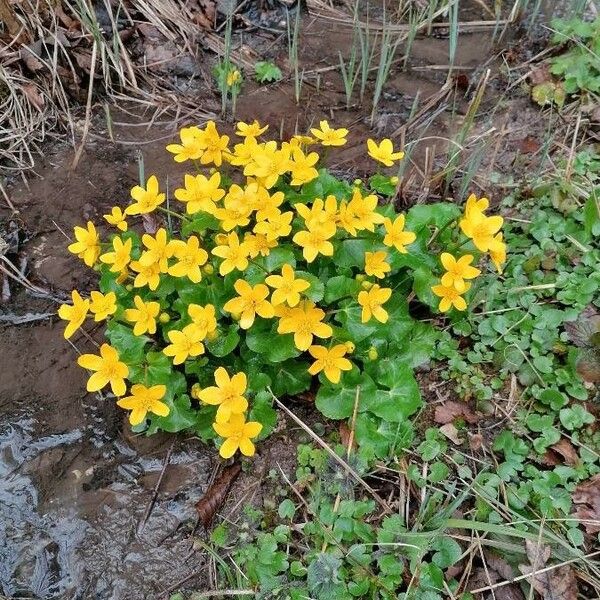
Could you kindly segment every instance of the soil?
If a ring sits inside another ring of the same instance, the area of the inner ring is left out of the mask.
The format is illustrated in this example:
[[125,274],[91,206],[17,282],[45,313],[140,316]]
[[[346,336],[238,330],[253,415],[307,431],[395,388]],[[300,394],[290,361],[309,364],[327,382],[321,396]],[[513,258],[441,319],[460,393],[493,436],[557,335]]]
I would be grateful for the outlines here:
[[[164,598],[179,588],[210,590],[207,555],[195,547],[194,539],[206,535],[198,526],[194,506],[217,473],[221,461],[214,449],[186,436],[142,438],[132,436],[112,398],[85,393],[86,374],[74,364],[77,354],[91,345],[84,335],[74,336],[70,345],[62,336],[63,326],[54,316],[20,324],[0,323],[0,595],[18,598],[124,600]],[[184,174],[164,149],[165,140],[175,136],[177,123],[142,128],[144,116],[134,119],[113,107],[113,118],[125,124],[114,127],[112,143],[101,114],[96,115],[80,164],[72,171],[73,149],[65,145],[49,146],[25,181],[12,180],[8,193],[19,214],[0,209],[0,226],[17,225],[25,239],[18,250],[19,260],[26,260],[28,279],[47,293],[35,295],[11,282],[11,297],[0,306],[0,316],[54,313],[58,301],[67,299],[72,289],[87,291],[95,288],[95,276],[66,251],[66,232],[89,219],[98,224],[114,203],[125,203],[138,178],[137,152],[143,153],[145,174],[154,173],[172,189]],[[332,167],[353,177],[365,174],[370,166],[365,157],[364,139],[391,134],[407,122],[416,94],[423,100],[439,91],[448,71],[435,65],[447,65],[448,38],[417,38],[411,54],[409,73],[394,67],[373,129],[369,124],[369,107],[354,106],[346,111],[342,83],[336,72],[316,70],[338,64],[338,51],[348,52],[352,30],[321,19],[305,19],[301,36],[301,63],[307,74],[300,105],[295,104],[293,79],[263,88],[248,82],[238,101],[238,119],[268,123],[274,135],[288,136],[326,118],[338,126],[348,126],[359,144],[349,144],[334,155]],[[526,136],[544,136],[536,122],[540,109],[530,106],[527,96],[517,89],[498,112],[492,110],[507,83],[498,69],[500,48],[492,44],[489,30],[460,36],[456,60],[466,88],[458,85],[430,124],[409,129],[406,140],[428,138],[415,144],[412,172],[414,188],[419,188],[427,148],[446,158],[447,140],[460,125],[474,87],[486,67],[494,72],[475,131],[502,130],[502,152],[486,163],[489,171],[509,172]],[[240,475],[221,514],[233,518],[245,503],[261,504],[270,491],[262,484],[265,473],[279,464],[291,474],[299,434],[283,422],[277,433],[260,447],[250,473]],[[206,89],[197,101],[216,106],[214,92]],[[163,468],[165,472],[149,517],[144,521]],[[483,191],[492,191],[488,179],[474,181]],[[306,407],[297,407],[311,423],[316,419]],[[527,168],[532,157],[526,157],[521,168]],[[523,50],[519,61],[530,57]],[[482,19],[475,10],[470,18]]]

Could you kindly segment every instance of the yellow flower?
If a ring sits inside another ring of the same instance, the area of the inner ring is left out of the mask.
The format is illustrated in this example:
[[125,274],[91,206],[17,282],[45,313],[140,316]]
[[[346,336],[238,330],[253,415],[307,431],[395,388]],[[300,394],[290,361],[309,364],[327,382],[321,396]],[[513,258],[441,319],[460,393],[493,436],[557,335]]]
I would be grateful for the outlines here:
[[289,211],[282,213],[278,211],[272,213],[266,220],[260,221],[256,224],[253,230],[255,233],[266,236],[267,240],[274,241],[281,237],[284,237],[290,234],[292,229],[291,224],[293,217],[293,212]]
[[467,199],[464,212],[466,217],[467,217],[474,212],[483,213],[489,206],[489,200],[484,197],[478,200],[475,194],[471,194]]
[[285,197],[283,192],[276,192],[273,194],[267,194],[263,199],[261,208],[256,213],[256,220],[259,221],[270,219],[275,214],[280,214],[279,206],[284,202]]
[[248,250],[247,246],[244,242],[240,243],[237,233],[232,232],[227,235],[227,239],[226,243],[219,245],[212,249],[212,254],[224,259],[219,268],[219,272],[222,276],[226,275],[236,269],[242,271],[246,269],[248,265]]
[[463,256],[457,260],[450,254],[446,252],[441,254],[440,259],[443,266],[447,272],[441,277],[441,285],[447,287],[454,287],[459,293],[463,293],[466,288],[466,284],[465,280],[472,279],[479,275],[482,271],[470,265],[475,258],[469,254]]
[[127,231],[128,226],[125,218],[125,214],[120,207],[112,207],[110,214],[103,215],[104,219],[110,224],[114,226],[118,229],[123,232]]
[[326,146],[341,146],[347,143],[346,136],[349,134],[348,129],[343,128],[337,129],[332,129],[327,120],[320,120],[320,129],[312,128],[310,131],[313,136],[320,141],[321,145]]
[[170,144],[166,146],[167,151],[174,154],[174,160],[179,163],[189,160],[195,160],[200,159],[207,146],[204,137],[203,132],[196,126],[182,128],[180,131],[181,144]]
[[158,263],[160,272],[165,273],[168,271],[168,259],[173,256],[175,249],[171,242],[167,241],[167,232],[163,227],[156,231],[155,237],[149,234],[142,235],[142,241],[147,250],[143,252],[138,262],[143,266],[148,267]]
[[505,243],[503,241],[503,235],[500,231],[494,238],[494,244],[490,247],[489,251],[490,257],[492,261],[498,272],[501,274],[503,270],[503,266],[506,261],[507,254],[506,252],[507,248]]
[[187,214],[194,214],[200,211],[213,214],[216,209],[216,202],[220,200],[225,195],[225,191],[219,187],[221,182],[221,177],[220,173],[216,172],[209,178],[201,174],[194,176],[186,174],[184,178],[184,188],[179,188],[174,191],[175,198],[181,202],[185,203]]
[[259,254],[262,256],[267,256],[270,254],[270,250],[274,248],[278,245],[276,240],[269,240],[266,235],[258,234],[254,235],[247,232],[244,238],[244,242],[247,246],[250,258],[256,258]]
[[302,185],[309,182],[318,177],[319,173],[315,167],[319,159],[319,155],[315,152],[312,152],[307,155],[298,147],[292,147],[292,161],[290,166],[291,172],[291,185],[296,186]]
[[76,225],[74,228],[74,233],[76,240],[68,246],[68,250],[82,259],[87,266],[92,267],[96,262],[100,253],[100,239],[93,222],[87,221],[87,229]]
[[224,231],[228,232],[237,227],[244,227],[249,224],[250,220],[251,209],[246,198],[244,189],[236,184],[233,184],[227,194],[224,201],[224,207],[215,209],[214,215],[220,222],[221,227]]
[[174,277],[187,277],[194,283],[198,283],[202,280],[201,267],[208,261],[208,254],[204,249],[200,247],[200,240],[195,236],[190,236],[187,241],[179,240],[175,240],[170,243],[173,250],[173,255],[177,262],[168,268],[168,274]]
[[140,384],[136,384],[131,387],[131,396],[119,399],[116,404],[122,408],[132,411],[129,416],[129,421],[132,426],[138,425],[145,420],[149,412],[161,417],[165,417],[169,415],[170,409],[168,405],[161,401],[166,392],[166,385],[156,385],[149,387]]
[[286,315],[281,318],[278,325],[278,333],[283,334],[294,333],[294,341],[295,345],[298,349],[303,351],[308,349],[312,344],[314,335],[320,338],[326,338],[331,337],[333,331],[330,325],[322,322],[325,316],[325,312],[321,309],[316,307],[314,303],[309,300],[303,300],[295,308],[290,308]]
[[105,295],[98,291],[91,291],[91,300],[89,308],[91,313],[94,314],[94,320],[98,322],[108,318],[111,315],[115,313],[117,309],[116,300],[116,294],[113,292],[109,292]]
[[358,303],[362,306],[361,323],[367,323],[373,317],[378,321],[382,323],[386,323],[389,317],[388,312],[381,306],[390,299],[393,291],[389,288],[381,288],[378,284],[374,284],[370,289],[359,292],[358,299]]
[[79,366],[94,372],[88,380],[86,389],[90,392],[96,392],[110,384],[112,391],[115,396],[122,396],[126,391],[125,379],[129,374],[129,370],[126,364],[120,361],[117,350],[107,344],[103,344],[100,348],[100,355],[86,354],[80,355],[77,361]]
[[416,233],[404,230],[405,222],[405,216],[401,214],[397,216],[393,222],[388,218],[385,219],[384,226],[386,233],[383,242],[388,247],[394,247],[401,253],[407,253],[405,245],[413,243],[416,239]]
[[298,213],[304,220],[308,227],[327,222],[336,222],[337,200],[334,195],[328,195],[324,202],[322,198],[316,198],[310,207],[301,203],[296,203],[294,207]]
[[214,423],[213,427],[216,433],[224,439],[220,447],[219,452],[222,458],[227,459],[233,456],[238,449],[244,455],[250,457],[255,454],[255,446],[251,439],[257,437],[260,433],[263,427],[261,423],[257,422],[246,422],[245,415],[241,414],[232,414],[229,420],[225,423]]
[[471,210],[459,223],[461,229],[466,236],[472,240],[476,248],[482,252],[486,252],[491,248],[498,245],[494,238],[503,225],[503,218],[500,216],[493,216],[489,217],[476,210]]
[[223,307],[225,311],[236,314],[241,314],[239,324],[242,329],[249,329],[254,322],[256,315],[265,318],[272,318],[274,315],[273,307],[267,299],[270,292],[268,287],[263,284],[259,284],[252,286],[242,279],[239,279],[235,282],[234,287],[239,296],[226,302]]
[[125,317],[128,321],[135,323],[133,330],[134,335],[139,336],[145,333],[154,334],[157,328],[156,319],[160,312],[160,304],[154,301],[144,302],[140,296],[136,295],[134,298],[135,309],[127,309],[124,311]]
[[211,303],[204,306],[192,303],[188,305],[188,314],[192,320],[192,323],[196,328],[200,334],[200,339],[204,339],[210,334],[216,331],[217,327],[217,323],[215,315],[215,307]]
[[307,351],[317,360],[309,367],[308,371],[311,375],[315,375],[323,370],[328,380],[335,384],[339,383],[341,375],[341,371],[347,371],[352,369],[352,364],[348,359],[344,357],[348,350],[346,344],[339,344],[329,349],[322,346],[311,346]]
[[83,299],[77,290],[73,290],[71,295],[72,297],[73,304],[63,304],[59,307],[58,314],[62,320],[68,321],[64,331],[64,338],[69,339],[73,334],[84,322],[88,312],[90,304],[90,299]]
[[267,131],[268,125],[261,127],[258,121],[254,120],[252,123],[248,124],[244,122],[238,122],[237,124],[235,133],[240,137],[247,138],[255,138],[261,135]]
[[246,375],[242,372],[237,373],[230,378],[224,367],[218,367],[214,374],[216,385],[198,391],[196,395],[198,399],[207,404],[212,405],[217,405],[218,407],[215,419],[216,423],[226,423],[230,418],[232,414],[237,414],[244,413],[248,407],[248,403],[246,399],[243,395],[246,389],[247,381]]
[[124,242],[120,237],[116,236],[112,239],[113,251],[102,254],[99,258],[100,261],[106,264],[112,265],[109,271],[116,273],[120,273],[124,271],[131,261],[132,239],[130,238]]
[[153,291],[156,290],[160,282],[160,274],[161,272],[159,263],[155,263],[148,266],[144,266],[138,261],[132,261],[130,264],[132,270],[137,273],[133,282],[134,287],[142,287],[146,285]]
[[292,148],[297,147],[308,146],[317,143],[315,139],[309,136],[303,135],[295,135],[291,137],[289,143]]
[[385,218],[376,211],[378,204],[378,200],[376,196],[371,194],[363,197],[358,187],[354,188],[352,199],[348,202],[347,210],[351,213],[354,227],[358,230],[367,230],[373,232],[376,224],[384,223]]
[[326,256],[332,256],[334,252],[333,244],[328,240],[336,234],[336,224],[330,221],[322,223],[307,225],[307,230],[297,232],[293,237],[293,241],[303,249],[303,255],[306,261],[310,263],[314,261],[318,254]]
[[249,176],[253,176],[262,179],[264,187],[268,189],[272,188],[276,183],[280,176],[289,171],[290,165],[290,148],[283,148],[277,151],[277,145],[275,141],[270,141],[262,146],[257,147],[254,153],[252,162],[248,163],[244,170],[244,175]]
[[384,278],[386,273],[391,271],[390,265],[386,262],[387,254],[385,251],[378,251],[376,252],[365,252],[365,273],[370,276],[374,276],[380,279]]
[[233,68],[228,71],[226,82],[227,86],[232,86],[239,82],[241,82],[242,78],[240,71],[237,69]]
[[275,306],[286,303],[291,307],[295,307],[300,301],[300,293],[309,289],[310,283],[304,279],[296,278],[292,266],[288,264],[284,264],[281,270],[281,275],[271,275],[266,277],[265,282],[274,289],[271,299],[271,303]]
[[214,121],[210,120],[207,124],[205,130],[203,130],[203,136],[206,144],[206,148],[200,159],[201,164],[209,164],[213,163],[217,167],[221,167],[223,156],[227,151],[227,146],[230,138],[226,135],[220,136],[216,128]]
[[136,201],[125,209],[125,214],[130,215],[146,214],[154,211],[158,206],[164,202],[166,197],[165,193],[160,193],[158,180],[156,176],[152,175],[148,179],[146,183],[146,188],[138,185],[131,189],[131,197]]
[[188,357],[195,357],[203,354],[205,350],[202,342],[201,329],[191,323],[180,331],[176,330],[170,330],[167,334],[168,339],[172,343],[163,349],[163,353],[168,356],[173,357],[173,364],[178,365],[184,363]]
[[441,298],[439,305],[439,310],[442,312],[447,312],[453,306],[460,311],[466,310],[467,304],[465,300],[461,295],[462,293],[466,293],[472,285],[469,283],[465,283],[465,288],[461,293],[454,286],[445,286],[440,284],[432,286],[432,290],[435,295]]
[[245,166],[250,163],[258,147],[258,143],[255,138],[250,136],[245,138],[243,142],[238,144],[235,144],[233,153],[229,157],[229,163],[235,166]]
[[379,145],[372,139],[367,140],[368,153],[370,157],[390,168],[395,162],[401,160],[404,156],[404,152],[400,151],[398,152],[394,152],[392,141],[386,138],[381,141]]

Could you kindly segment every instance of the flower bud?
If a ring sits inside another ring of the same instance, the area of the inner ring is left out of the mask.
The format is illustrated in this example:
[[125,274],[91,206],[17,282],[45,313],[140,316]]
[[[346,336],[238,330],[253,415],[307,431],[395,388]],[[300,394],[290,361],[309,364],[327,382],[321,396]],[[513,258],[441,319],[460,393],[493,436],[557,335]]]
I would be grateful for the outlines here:
[[360,273],[355,276],[356,281],[357,281],[361,283],[366,280],[366,275],[361,273]]
[[168,313],[164,312],[162,312],[159,316],[159,321],[161,324],[165,324],[169,323],[170,319],[170,315]]
[[374,361],[377,360],[378,356],[378,353],[376,348],[375,347],[371,347],[368,352],[368,357],[370,361]]
[[127,291],[131,292],[133,289],[133,285],[131,284],[127,284],[125,287]]
[[208,275],[212,275],[214,272],[214,267],[211,263],[207,263],[202,269],[205,274]]
[[368,290],[372,288],[373,284],[373,282],[367,280],[363,280],[365,281],[362,281],[361,286],[364,290]]
[[399,178],[397,176],[394,176],[390,177],[390,183],[394,185],[397,185],[399,181]]
[[346,341],[345,344],[346,349],[348,353],[353,353],[355,349],[355,345],[354,343],[350,341]]
[[208,333],[207,332],[206,339],[209,341],[213,341],[217,339],[219,335],[218,331],[215,328],[215,330]]
[[190,396],[195,399],[199,401],[199,393],[201,390],[200,385],[197,383],[192,386],[192,387],[190,391]]
[[357,178],[357,179],[354,180],[353,183],[355,186],[359,186],[363,184],[362,180]]
[[228,235],[224,233],[220,233],[215,235],[215,243],[222,245],[226,244],[228,240]]

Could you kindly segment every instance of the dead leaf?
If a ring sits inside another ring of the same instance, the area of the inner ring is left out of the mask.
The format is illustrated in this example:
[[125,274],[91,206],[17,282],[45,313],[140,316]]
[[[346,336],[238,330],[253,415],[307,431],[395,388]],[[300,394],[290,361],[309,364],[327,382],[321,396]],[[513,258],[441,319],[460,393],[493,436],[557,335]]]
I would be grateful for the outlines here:
[[356,443],[354,439],[351,435],[351,431],[346,422],[342,421],[339,426],[339,430],[341,442],[346,450],[351,442],[351,449],[354,450],[356,449]]
[[34,106],[38,111],[42,111],[45,103],[44,98],[41,94],[37,86],[32,83],[27,83],[22,85],[22,89],[30,104]]
[[574,572],[571,566],[567,565],[546,569],[548,561],[551,555],[551,549],[549,545],[539,544],[531,540],[526,540],[526,553],[531,565],[520,565],[519,569],[524,575],[528,575],[527,579],[534,589],[541,595],[543,600],[577,600],[578,592],[578,587]]
[[211,0],[198,0],[193,4],[197,5],[190,7],[193,14],[192,21],[194,22],[204,29],[212,30],[216,21],[216,3]]
[[523,154],[533,154],[540,149],[540,143],[535,137],[531,136],[527,136],[519,142],[519,151]]
[[242,470],[239,462],[232,465],[224,468],[221,474],[207,490],[203,497],[196,503],[196,509],[203,526],[207,531],[216,513],[223,504],[234,481]]
[[22,46],[19,51],[19,57],[31,72],[35,72],[44,68],[44,65],[38,56],[38,52],[41,52],[42,45],[40,39],[29,46]]
[[454,401],[448,401],[441,404],[436,407],[434,419],[437,424],[445,424],[453,422],[456,418],[462,418],[467,422],[472,424],[477,422],[479,418],[469,407],[467,404]]
[[581,348],[587,348],[591,347],[591,339],[594,334],[600,332],[600,315],[593,305],[589,305],[582,311],[576,319],[572,321],[568,321],[564,323],[564,329],[572,343]]
[[532,85],[539,85],[553,80],[549,70],[549,66],[547,63],[543,63],[532,69],[528,76],[529,78],[529,83]]
[[456,445],[462,444],[464,440],[459,437],[457,428],[451,423],[444,424],[439,429],[442,434],[450,440]]
[[579,463],[579,457],[576,450],[572,444],[569,440],[565,438],[561,438],[558,443],[554,444],[551,448],[554,452],[558,453],[564,460],[565,464],[573,466]]
[[142,217],[143,228],[145,232],[154,235],[158,230],[160,225],[157,219],[154,215],[148,214],[143,214]]
[[[468,585],[471,590],[492,586],[500,582],[511,581],[514,577],[513,569],[506,560],[495,554],[489,551],[485,551],[485,555],[486,567],[479,567],[474,570],[473,574],[469,579]],[[495,600],[524,600],[524,595],[520,588],[517,584],[508,584],[495,588],[492,596],[489,597]]]
[[480,434],[472,434],[474,435],[469,435],[469,446],[472,451],[476,452],[480,450],[482,448],[483,444],[483,436]]
[[575,489],[572,496],[573,503],[576,504],[575,516],[581,521],[587,533],[592,534],[600,532],[600,474],[596,474],[591,478],[579,484]]

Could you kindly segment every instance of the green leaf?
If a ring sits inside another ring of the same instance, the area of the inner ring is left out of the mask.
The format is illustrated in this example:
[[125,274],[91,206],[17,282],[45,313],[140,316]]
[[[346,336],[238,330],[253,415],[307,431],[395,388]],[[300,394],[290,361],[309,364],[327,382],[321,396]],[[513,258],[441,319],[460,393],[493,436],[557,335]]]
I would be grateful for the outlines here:
[[352,278],[344,276],[335,276],[327,280],[325,287],[324,302],[329,304],[344,297],[349,296],[356,298],[361,288],[361,284],[356,280]]
[[118,351],[120,360],[131,366],[135,366],[141,364],[144,358],[144,345],[151,340],[146,336],[135,336],[131,327],[124,325],[111,319],[106,328],[106,335],[111,345]]
[[296,508],[294,504],[291,500],[286,498],[280,504],[278,508],[278,514],[281,519],[285,519],[292,520],[296,511]]
[[269,371],[272,382],[272,390],[276,396],[292,396],[309,389],[312,377],[308,372],[308,363],[296,360],[289,360],[272,367]]
[[391,182],[391,177],[379,174],[376,174],[369,179],[369,184],[372,190],[384,196],[389,197],[393,196],[396,192],[396,188],[397,184]]
[[213,340],[206,340],[206,346],[208,351],[213,355],[220,358],[229,355],[237,346],[240,338],[237,325],[233,325],[226,330],[226,332],[220,332],[217,338]]
[[362,270],[364,268],[365,260],[365,252],[370,251],[373,246],[373,242],[363,239],[347,239],[338,244],[335,255],[335,262],[339,268],[358,268]]
[[196,411],[192,410],[190,398],[186,393],[177,397],[174,401],[170,399],[163,399],[170,409],[169,415],[165,417],[152,416],[151,420],[151,424],[147,433],[153,433],[159,430],[175,433],[195,426],[197,421]]
[[204,235],[207,229],[218,231],[220,227],[219,221],[211,214],[204,212],[199,212],[194,215],[192,219],[188,221],[183,221],[181,229],[182,234],[187,237],[194,234]]
[[268,362],[275,363],[279,363],[300,355],[300,351],[295,347],[293,334],[277,334],[276,327],[271,321],[261,320],[255,323],[247,332],[245,341],[249,349],[259,354],[263,355]]
[[420,267],[414,271],[413,278],[413,290],[420,301],[437,311],[440,299],[434,294],[431,288],[437,281],[434,277],[432,272],[426,268]]
[[255,65],[255,78],[258,83],[264,83],[280,81],[283,77],[282,73],[278,66],[270,61],[258,61]]
[[293,267],[295,267],[296,263],[293,251],[289,248],[281,247],[277,247],[272,249],[268,255],[262,259],[262,263],[266,270],[270,273],[280,269],[284,265],[288,264]]
[[462,555],[463,552],[461,546],[453,539],[447,536],[436,538],[432,545],[432,549],[435,551],[432,557],[433,563],[443,570],[457,563]]
[[355,367],[350,371],[344,373],[339,384],[323,383],[319,389],[316,397],[315,404],[319,411],[325,416],[332,419],[342,419],[349,418],[353,413],[354,405],[356,400],[357,388],[360,386],[358,410],[363,411],[368,403],[370,397],[375,394],[376,390],[373,380],[366,374],[362,373]]
[[296,271],[296,278],[305,280],[310,283],[310,288],[303,293],[306,297],[315,303],[319,302],[323,299],[325,287],[323,282],[316,276],[306,271]]
[[272,395],[268,391],[264,390],[256,394],[256,395],[251,404],[251,409],[248,417],[248,421],[256,421],[262,424],[263,428],[258,438],[260,440],[265,439],[273,430],[277,422],[277,413],[272,405],[273,403]]

